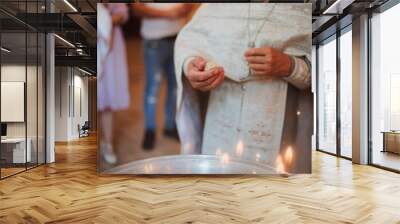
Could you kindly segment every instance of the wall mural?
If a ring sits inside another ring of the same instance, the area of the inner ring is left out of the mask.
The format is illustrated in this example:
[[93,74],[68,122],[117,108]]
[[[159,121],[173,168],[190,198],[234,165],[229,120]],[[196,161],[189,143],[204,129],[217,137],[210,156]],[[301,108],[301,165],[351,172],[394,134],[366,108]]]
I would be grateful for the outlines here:
[[215,3],[211,4],[157,3],[98,3],[97,58],[98,76],[99,148],[98,169],[100,173],[115,174],[282,174],[311,172],[311,138],[313,131],[313,101],[311,89],[311,26],[312,6],[307,3]]

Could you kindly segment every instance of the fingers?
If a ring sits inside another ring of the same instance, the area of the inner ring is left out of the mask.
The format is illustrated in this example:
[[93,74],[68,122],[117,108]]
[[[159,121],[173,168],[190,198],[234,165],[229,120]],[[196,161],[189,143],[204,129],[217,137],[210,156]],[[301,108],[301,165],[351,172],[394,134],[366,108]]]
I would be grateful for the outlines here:
[[274,56],[273,56],[275,52],[273,48],[269,47],[263,47],[259,48],[254,48],[248,49],[245,53],[245,58],[248,63],[253,75],[258,75],[262,76],[269,75],[273,75],[274,64],[273,61]]
[[265,63],[266,59],[266,57],[262,56],[248,56],[248,57],[246,56],[245,58],[248,63],[253,64],[261,64]]
[[209,87],[209,89],[214,89],[223,83],[225,75],[224,77],[224,74],[220,74],[220,76],[219,74],[217,78]]
[[[196,71],[192,71],[192,76],[188,77],[191,84],[193,88],[203,91],[207,91],[212,89],[216,87],[220,84],[221,84],[224,79],[224,71],[221,67],[217,67],[210,70],[203,72]],[[197,77],[195,76],[200,76],[205,77],[209,77],[205,79]]]
[[252,75],[259,76],[264,76],[268,75],[268,73],[264,71],[252,71]]
[[265,48],[252,48],[248,49],[245,53],[245,57],[258,56],[264,56],[266,55]]
[[213,76],[215,76],[222,72],[224,72],[223,71],[222,67],[216,67],[216,68],[206,71],[200,71],[196,69],[198,68],[194,68],[189,71],[188,78],[190,81],[197,82],[203,82],[207,80]]
[[205,86],[201,88],[199,88],[199,90],[204,91],[208,91],[214,89],[220,85],[221,85],[224,79],[224,75],[222,74],[220,74],[216,76],[217,78],[209,85]]
[[202,58],[200,57],[195,57],[197,58],[193,59],[192,63],[194,67],[198,69],[200,71],[204,71],[205,67],[207,62]]
[[249,66],[252,70],[257,71],[268,71],[270,66],[267,64],[250,64]]
[[211,74],[213,73],[209,72],[200,71],[195,68],[190,70],[187,76],[190,81],[196,82],[200,82],[204,81],[208,79],[213,75]]
[[218,75],[214,75],[209,78],[209,79],[199,82],[197,82],[193,81],[193,87],[200,88],[206,87],[212,84],[219,76],[219,73]]
[[209,69],[205,71],[207,63],[208,62],[201,57],[196,57],[190,62],[188,70],[189,70],[186,76],[193,88],[203,91],[208,91],[216,87],[222,83],[224,79],[224,70],[223,68],[219,66]]

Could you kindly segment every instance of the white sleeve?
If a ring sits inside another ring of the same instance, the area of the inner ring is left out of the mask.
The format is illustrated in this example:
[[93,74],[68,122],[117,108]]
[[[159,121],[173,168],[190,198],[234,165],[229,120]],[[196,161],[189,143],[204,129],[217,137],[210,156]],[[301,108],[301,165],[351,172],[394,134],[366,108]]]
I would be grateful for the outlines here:
[[310,87],[311,85],[311,71],[309,63],[306,62],[307,59],[296,57],[292,57],[293,67],[293,69],[291,73],[288,77],[282,78],[285,80],[295,86],[296,88],[301,89],[305,89]]

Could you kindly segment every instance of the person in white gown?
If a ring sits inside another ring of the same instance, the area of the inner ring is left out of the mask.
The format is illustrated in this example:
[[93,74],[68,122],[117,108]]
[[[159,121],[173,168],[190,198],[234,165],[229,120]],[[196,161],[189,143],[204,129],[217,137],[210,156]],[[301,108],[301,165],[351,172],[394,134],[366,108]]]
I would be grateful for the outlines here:
[[[292,147],[296,156],[297,162],[295,172],[310,172],[310,156],[312,125],[312,105],[310,101],[311,70],[310,66],[311,54],[311,4],[258,3],[210,4],[202,5],[191,20],[178,35],[175,47],[175,68],[178,82],[177,125],[182,147],[182,154],[225,154],[247,160],[275,165],[284,151]],[[202,110],[198,92],[209,93],[207,108]],[[202,111],[206,111],[205,116],[202,116]]]

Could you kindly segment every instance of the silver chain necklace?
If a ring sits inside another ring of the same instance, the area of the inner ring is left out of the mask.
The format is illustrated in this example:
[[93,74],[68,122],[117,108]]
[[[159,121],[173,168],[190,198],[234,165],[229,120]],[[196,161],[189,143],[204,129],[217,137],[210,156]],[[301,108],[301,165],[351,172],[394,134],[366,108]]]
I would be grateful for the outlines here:
[[258,37],[258,36],[268,20],[270,18],[273,11],[276,5],[277,4],[273,4],[273,5],[270,10],[263,22],[261,26],[259,27],[253,40],[251,40],[250,22],[251,7],[251,3],[249,3],[248,6],[248,15],[247,22],[248,40],[248,46],[249,48],[253,48],[255,47],[255,43]]
[[[249,3],[248,6],[248,15],[247,22],[248,40],[248,48],[253,48],[255,47],[255,43],[258,37],[258,36],[265,25],[267,20],[270,18],[273,11],[276,5],[274,3],[270,10],[263,22],[261,26],[259,27],[253,40],[251,40],[250,22],[250,15],[251,7],[251,3]],[[249,64],[248,65],[248,75],[249,77],[252,73]]]

